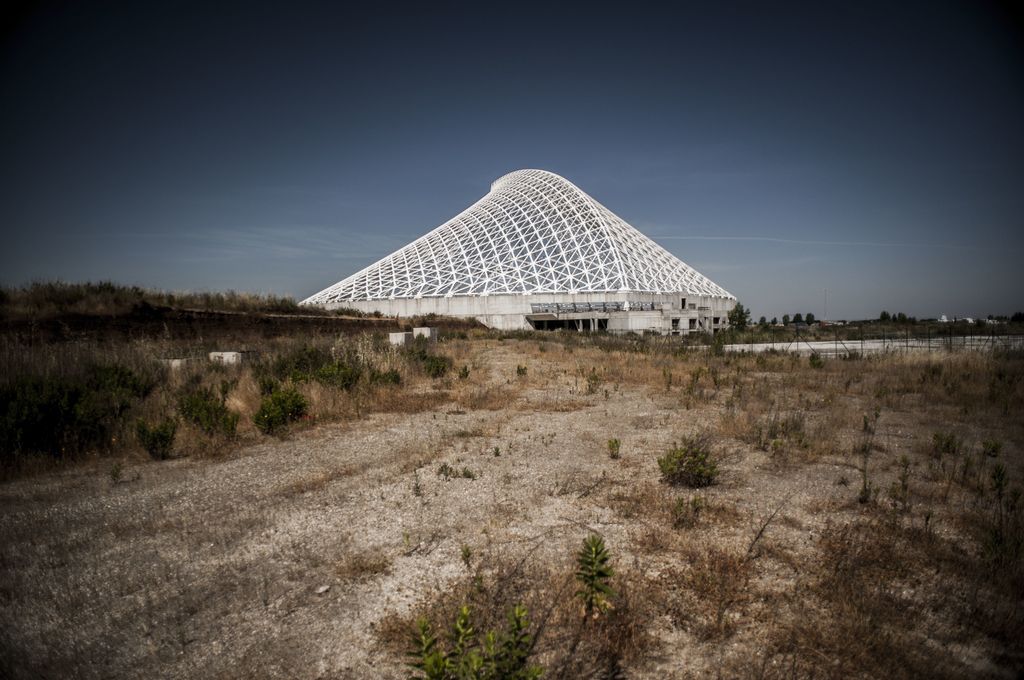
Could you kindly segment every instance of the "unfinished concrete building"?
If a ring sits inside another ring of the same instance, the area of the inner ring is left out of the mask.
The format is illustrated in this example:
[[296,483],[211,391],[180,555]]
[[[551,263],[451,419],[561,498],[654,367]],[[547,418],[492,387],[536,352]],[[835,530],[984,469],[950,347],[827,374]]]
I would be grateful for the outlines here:
[[401,249],[301,302],[331,308],[348,308],[400,317],[434,314],[473,318],[496,329],[564,329],[679,334],[714,332],[728,325],[727,315],[737,298],[668,252],[564,178],[543,170],[518,170],[495,180],[488,194],[455,217]]

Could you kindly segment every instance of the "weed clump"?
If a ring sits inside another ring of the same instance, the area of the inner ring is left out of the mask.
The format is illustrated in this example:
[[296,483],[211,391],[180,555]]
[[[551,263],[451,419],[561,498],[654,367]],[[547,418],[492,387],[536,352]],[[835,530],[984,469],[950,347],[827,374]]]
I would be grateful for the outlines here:
[[361,367],[355,362],[348,363],[342,359],[323,364],[311,375],[316,381],[323,385],[349,391],[355,387],[363,373]]
[[717,465],[713,459],[708,435],[701,434],[696,436],[683,438],[681,445],[675,445],[657,461],[664,481],[674,485],[679,484],[694,488],[708,487],[715,482],[718,472]]
[[421,341],[416,343],[409,353],[409,357],[416,363],[420,365],[425,374],[430,378],[435,379],[444,377],[451,368],[453,363],[450,358],[443,356],[432,354],[427,349],[426,343]]
[[701,514],[703,514],[707,507],[707,503],[706,499],[700,496],[694,496],[690,499],[678,498],[672,509],[673,528],[693,528],[698,522]]
[[263,433],[270,434],[305,416],[307,412],[308,406],[306,399],[293,388],[283,388],[275,391],[270,395],[264,398],[259,409],[253,416],[253,422]]
[[180,396],[178,407],[182,417],[208,435],[222,434],[228,437],[234,437],[240,415],[230,411],[226,405],[227,389],[222,385],[221,394],[218,398],[210,387],[195,386],[187,390]]
[[139,419],[136,424],[136,436],[143,449],[155,460],[164,460],[168,458],[172,450],[178,422],[172,418],[164,418],[160,423],[151,426],[144,419]]
[[395,369],[391,369],[380,371],[373,369],[370,374],[370,383],[376,385],[385,385],[396,386],[401,384],[401,374]]
[[963,440],[952,432],[942,432],[941,431],[933,433],[933,452],[937,458],[945,454],[954,455],[958,455],[961,451],[963,447]]
[[509,613],[506,628],[501,631],[488,631],[481,640],[473,626],[470,607],[463,605],[455,618],[449,636],[450,644],[445,648],[425,619],[419,619],[413,642],[411,666],[420,672],[415,677],[431,680],[483,680],[488,679],[529,680],[541,677],[542,668],[528,664],[528,659],[533,647],[533,637],[529,631],[530,625],[525,608],[517,604]]

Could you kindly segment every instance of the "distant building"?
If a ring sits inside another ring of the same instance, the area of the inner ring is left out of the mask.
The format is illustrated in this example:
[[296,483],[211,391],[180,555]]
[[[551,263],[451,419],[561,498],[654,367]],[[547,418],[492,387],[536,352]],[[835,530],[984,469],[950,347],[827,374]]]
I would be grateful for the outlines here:
[[503,329],[559,329],[652,332],[683,335],[694,332],[714,332],[728,326],[728,313],[737,304],[734,296],[674,256],[564,178],[543,170],[518,170],[495,180],[488,194],[460,214],[401,249],[300,303],[334,308],[345,307],[392,316],[407,317],[432,314],[475,318],[489,327]]

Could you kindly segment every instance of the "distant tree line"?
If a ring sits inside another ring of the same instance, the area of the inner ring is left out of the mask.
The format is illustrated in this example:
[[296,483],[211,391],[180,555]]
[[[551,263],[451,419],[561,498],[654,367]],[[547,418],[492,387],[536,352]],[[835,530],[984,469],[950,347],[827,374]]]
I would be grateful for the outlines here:
[[[731,327],[741,331],[746,329],[751,323],[750,311],[739,302],[729,314],[729,322]],[[876,321],[883,323],[905,324],[912,325],[918,323],[918,319],[901,312],[893,313],[883,310]],[[795,313],[794,315],[784,314],[782,318],[782,324],[787,326],[792,323],[805,323],[809,325],[815,323],[817,319],[813,313]],[[988,315],[988,321],[1019,323],[1024,323],[1024,312],[1017,312],[1010,316],[1000,315]],[[762,329],[779,324],[778,318],[774,317],[769,321],[766,316],[760,316],[756,326]]]
[[883,310],[879,316],[878,321],[884,323],[889,322],[899,324],[916,324],[917,320],[916,317],[909,316],[902,312],[891,314],[887,311]]

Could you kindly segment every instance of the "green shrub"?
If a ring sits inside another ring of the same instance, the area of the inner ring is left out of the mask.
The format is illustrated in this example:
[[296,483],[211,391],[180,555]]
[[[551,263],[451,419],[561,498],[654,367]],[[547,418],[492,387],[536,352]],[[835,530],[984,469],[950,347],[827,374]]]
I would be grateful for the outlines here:
[[717,476],[717,466],[712,458],[709,439],[705,434],[684,438],[680,446],[675,445],[663,456],[657,459],[664,481],[672,484],[681,484],[695,488],[705,487],[713,484]]
[[609,600],[614,594],[609,584],[610,580],[614,573],[609,563],[610,556],[602,538],[596,534],[592,534],[585,539],[582,547],[577,556],[577,564],[576,579],[582,585],[576,594],[584,603],[585,616],[589,616],[596,611],[600,612],[610,607]]
[[210,387],[194,386],[185,390],[180,397],[178,407],[182,417],[208,435],[221,434],[230,437],[235,434],[239,415],[230,411],[225,405],[226,395],[218,397]]
[[422,338],[418,338],[413,345],[408,351],[408,357],[414,362],[420,365],[425,373],[432,378],[440,378],[444,376],[453,365],[452,360],[447,357],[431,354],[428,350],[429,344]]
[[269,396],[274,390],[278,388],[279,383],[275,378],[269,375],[259,375],[257,378],[257,382],[261,396]]
[[270,434],[303,417],[307,412],[308,407],[305,398],[293,388],[282,388],[275,391],[263,400],[259,409],[253,416],[254,423],[264,434]]
[[608,446],[609,455],[611,459],[615,460],[620,458],[621,442],[618,438],[608,439],[607,448]]
[[817,351],[812,351],[809,357],[809,363],[812,368],[819,369],[824,366],[824,361],[821,355]]
[[168,458],[171,452],[177,428],[177,422],[172,418],[165,418],[160,423],[151,426],[141,419],[136,422],[136,435],[140,444],[154,460],[164,460]]
[[149,374],[118,365],[90,365],[80,375],[62,376],[27,376],[16,379],[0,388],[0,451],[5,463],[25,454],[46,454],[58,458],[98,449],[105,450],[111,446],[114,436],[123,429],[127,413],[150,393],[157,382],[156,372]]
[[[314,379],[321,368],[329,364],[334,363],[334,359],[329,351],[323,348],[307,345],[289,351],[277,357],[263,369],[279,381],[307,382]],[[328,370],[325,374],[329,380],[331,371]]]
[[313,372],[314,379],[323,385],[347,390],[351,390],[358,382],[362,374],[360,366],[356,362],[349,363],[339,360],[324,364]]
[[378,371],[374,369],[371,371],[370,378],[370,383],[378,385],[392,385],[396,386],[401,384],[401,374],[395,369],[389,369],[385,371]]
[[434,355],[428,355],[421,361],[425,372],[430,378],[442,378],[450,368],[452,361],[446,357]]
[[460,608],[448,637],[449,642],[447,649],[432,631],[426,619],[418,620],[411,653],[412,660],[409,665],[420,672],[412,677],[430,680],[531,680],[541,677],[542,668],[528,664],[533,647],[533,637],[529,632],[530,624],[525,607],[517,605],[510,610],[505,631],[489,631],[482,638],[478,637],[472,623],[470,608],[464,605]]

